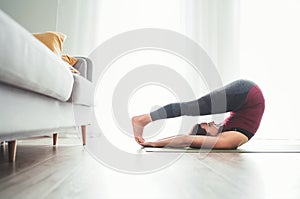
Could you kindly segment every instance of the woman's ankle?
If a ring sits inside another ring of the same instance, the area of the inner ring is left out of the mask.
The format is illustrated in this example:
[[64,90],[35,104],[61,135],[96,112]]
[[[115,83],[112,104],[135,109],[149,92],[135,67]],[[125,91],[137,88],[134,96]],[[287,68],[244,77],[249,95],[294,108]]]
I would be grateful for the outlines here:
[[136,125],[141,126],[139,127],[143,127],[150,123],[152,120],[149,114],[145,114],[143,115],[135,116],[132,118],[132,122]]

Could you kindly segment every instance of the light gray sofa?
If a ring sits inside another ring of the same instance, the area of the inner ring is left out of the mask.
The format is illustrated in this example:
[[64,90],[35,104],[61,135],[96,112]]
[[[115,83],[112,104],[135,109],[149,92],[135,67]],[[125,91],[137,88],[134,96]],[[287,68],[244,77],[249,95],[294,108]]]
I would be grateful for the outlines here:
[[0,25],[1,29],[0,40],[0,142],[8,141],[9,161],[14,161],[16,154],[16,144],[18,139],[44,135],[53,135],[53,143],[55,146],[57,139],[57,133],[63,132],[67,129],[77,127],[81,128],[82,134],[83,144],[86,144],[86,126],[90,124],[93,105],[93,93],[94,89],[92,83],[92,63],[90,59],[78,56],[78,60],[74,67],[79,70],[80,75],[71,73],[68,64],[62,60],[39,41],[30,33],[6,14],[0,10]]

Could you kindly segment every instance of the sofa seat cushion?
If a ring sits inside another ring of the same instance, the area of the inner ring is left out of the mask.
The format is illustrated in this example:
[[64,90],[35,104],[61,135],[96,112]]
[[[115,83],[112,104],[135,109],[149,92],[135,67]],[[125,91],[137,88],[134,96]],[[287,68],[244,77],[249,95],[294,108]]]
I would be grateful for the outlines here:
[[72,104],[64,102],[26,90],[5,84],[0,83],[0,91],[1,95],[0,100],[0,124],[1,128],[0,133],[0,141],[7,140],[7,141],[16,139],[37,136],[42,135],[46,135],[51,132],[52,133],[61,128],[67,128],[76,126],[73,108]]
[[74,81],[68,64],[62,60],[31,34],[2,11],[0,9],[0,25],[1,29],[0,40],[1,51],[0,56],[0,81],[5,83],[11,85],[38,93],[55,98],[61,101],[66,101],[70,98]]
[[79,105],[92,106],[93,104],[94,88],[92,82],[81,76],[82,75],[73,74],[74,80],[73,90],[71,96],[71,97],[68,102],[73,102],[71,103]]

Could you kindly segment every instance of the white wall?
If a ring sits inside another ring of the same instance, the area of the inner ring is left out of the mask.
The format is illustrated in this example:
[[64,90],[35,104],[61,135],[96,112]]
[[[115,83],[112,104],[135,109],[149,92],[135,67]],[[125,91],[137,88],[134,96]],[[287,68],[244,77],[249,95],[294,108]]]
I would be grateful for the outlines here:
[[95,0],[84,1],[80,0],[21,0],[23,1],[15,0],[0,0],[0,8],[7,13],[30,32],[57,31],[62,32],[67,35],[64,45],[64,52],[71,55],[88,55],[93,46],[93,38],[95,33],[94,29],[95,25],[93,19],[98,17],[97,16],[98,3],[101,1]]
[[299,88],[300,82],[299,73],[300,61],[299,57],[300,49],[300,28],[299,24],[300,14],[300,0],[245,0],[241,2],[241,73],[242,77],[248,78],[257,82],[260,86],[265,94],[266,104],[265,114],[264,114],[261,127],[257,136],[272,138],[284,138],[289,139],[300,138],[300,133],[297,126],[299,122],[300,104],[299,106],[300,99]]
[[217,67],[224,84],[240,77],[239,62],[239,0],[193,0],[191,1],[187,1],[188,6],[187,11],[190,16],[186,22],[188,26],[187,34],[201,45],[207,52],[213,60]]
[[72,55],[79,55],[88,56],[97,44],[96,40],[98,32],[97,33],[98,26],[99,12],[99,8],[100,0],[89,0],[85,1],[81,0],[58,0],[57,25],[57,31],[62,32],[68,36],[67,40],[64,46],[65,51]]
[[5,12],[15,19],[18,23],[22,24],[25,28],[31,32],[39,32],[49,30],[56,30],[56,16],[57,4],[57,0],[21,0],[23,1],[15,0],[0,0],[0,8]]

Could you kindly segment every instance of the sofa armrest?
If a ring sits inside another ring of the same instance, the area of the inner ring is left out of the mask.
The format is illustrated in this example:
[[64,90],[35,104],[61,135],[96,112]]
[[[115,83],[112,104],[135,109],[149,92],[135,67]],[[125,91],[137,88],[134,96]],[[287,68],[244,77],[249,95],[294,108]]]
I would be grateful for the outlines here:
[[86,57],[75,57],[77,60],[76,64],[73,67],[77,69],[80,73],[80,75],[84,77],[90,81],[92,82],[93,70],[93,64],[91,59]]

